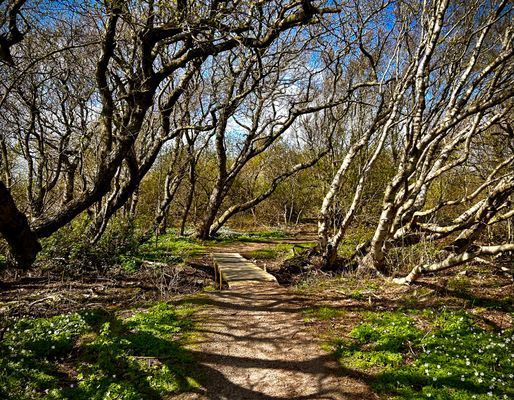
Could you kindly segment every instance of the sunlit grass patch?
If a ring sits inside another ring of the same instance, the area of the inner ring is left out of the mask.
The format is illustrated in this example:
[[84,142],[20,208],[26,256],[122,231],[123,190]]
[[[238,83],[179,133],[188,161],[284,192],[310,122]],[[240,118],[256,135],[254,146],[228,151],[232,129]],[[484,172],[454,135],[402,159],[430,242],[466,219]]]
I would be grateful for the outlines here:
[[265,248],[255,250],[244,253],[245,256],[252,259],[261,260],[270,260],[280,258],[285,256],[292,252],[292,245],[288,244],[277,244],[275,245],[271,245]]
[[185,237],[178,237],[172,233],[168,233],[160,236],[155,236],[151,238],[146,242],[139,246],[133,254],[125,255],[119,257],[119,261],[125,270],[132,272],[136,272],[145,261],[160,263],[173,264],[178,264],[189,260],[194,257],[202,255],[206,252],[207,244],[193,238]]
[[141,246],[139,250],[142,256],[150,256],[154,255],[158,257],[163,257],[167,256],[178,257],[185,259],[194,256],[204,254],[206,246],[196,239],[187,237],[177,237],[172,234],[165,234],[151,239]]
[[339,317],[343,316],[346,311],[335,308],[326,306],[317,307],[309,308],[303,311],[304,319],[308,322],[315,320],[328,320]]
[[244,242],[246,241],[251,242],[267,241],[269,240],[285,238],[288,236],[286,232],[278,229],[266,231],[260,231],[246,232],[241,234],[241,235],[235,238],[238,240]]
[[215,239],[218,242],[232,243],[233,242],[265,242],[270,240],[284,238],[288,236],[286,232],[282,230],[278,229],[260,230],[253,230],[250,232],[240,232],[232,230],[228,228],[222,228],[218,233]]
[[513,329],[497,332],[479,327],[468,313],[444,311],[439,314],[390,312],[368,314],[364,322],[351,331],[350,339],[334,341],[335,353],[343,367],[367,371],[375,376],[373,386],[377,391],[399,399],[514,399],[514,333]]
[[284,243],[274,244],[268,246],[268,247],[247,252],[243,253],[245,257],[257,260],[272,260],[283,259],[292,256],[297,252],[300,252],[313,246],[315,244],[307,243],[294,244]]
[[128,318],[121,318],[110,312],[100,310],[83,312],[47,318],[19,320],[5,332],[4,339],[0,345],[0,398],[26,399],[158,399],[167,394],[195,389],[198,385],[192,357],[185,347],[193,328],[191,317],[195,309],[191,304],[185,302],[177,307],[163,303],[136,313]]

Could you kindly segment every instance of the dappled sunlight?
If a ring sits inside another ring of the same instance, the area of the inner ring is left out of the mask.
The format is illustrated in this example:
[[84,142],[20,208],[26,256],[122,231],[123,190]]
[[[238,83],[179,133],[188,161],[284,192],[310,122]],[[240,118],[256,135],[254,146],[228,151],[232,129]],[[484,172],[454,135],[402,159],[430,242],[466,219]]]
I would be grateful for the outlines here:
[[261,284],[229,291],[214,292],[202,299],[203,310],[200,314],[205,316],[205,321],[199,328],[199,334],[192,350],[201,373],[206,378],[201,381],[204,392],[197,398],[220,399],[333,399],[374,398],[366,385],[366,375],[342,370],[335,361],[334,357],[322,350],[319,342],[308,329],[303,318],[302,310],[308,303],[308,297],[294,294],[287,289]]
[[184,305],[176,308],[161,304],[145,310],[141,310],[128,318],[120,318],[115,313],[101,310],[86,311],[72,314],[31,320],[25,319],[14,324],[5,335],[0,351],[2,355],[0,373],[0,394],[5,398],[28,399],[44,397],[50,399],[127,399],[160,399],[163,395],[192,389],[198,386],[192,356],[184,347],[194,324],[190,319],[193,309]]

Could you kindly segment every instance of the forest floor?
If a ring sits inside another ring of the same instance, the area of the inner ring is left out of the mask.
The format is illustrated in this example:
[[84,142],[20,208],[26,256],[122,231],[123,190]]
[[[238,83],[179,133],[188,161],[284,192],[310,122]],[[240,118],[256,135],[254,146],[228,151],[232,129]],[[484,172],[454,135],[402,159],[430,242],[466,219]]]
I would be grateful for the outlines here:
[[[199,391],[169,397],[175,399],[387,399],[437,398],[441,399],[510,398],[514,393],[512,378],[514,367],[513,325],[512,282],[497,276],[487,278],[477,269],[467,269],[466,275],[426,278],[416,285],[408,287],[391,284],[372,278],[365,279],[348,276],[336,279],[316,277],[298,287],[288,288],[274,286],[254,285],[242,289],[211,292],[201,299],[199,336],[191,345],[202,377]],[[481,352],[492,345],[506,350],[506,357],[501,360]],[[429,348],[437,349],[431,356]],[[432,380],[440,377],[439,384]],[[496,368],[498,376],[491,372]],[[487,382],[479,376],[487,376]]]
[[199,329],[199,338],[191,344],[203,382],[200,392],[180,395],[172,398],[183,399],[352,399],[377,399],[365,382],[366,378],[355,371],[344,371],[339,367],[336,359],[328,352],[323,350],[314,330],[310,329],[303,313],[312,303],[312,299],[285,288],[267,284],[253,284],[245,288],[209,293],[202,301],[201,319],[205,321]]
[[[62,272],[39,270],[21,276],[5,275],[1,283],[0,298],[0,399],[219,399],[462,399],[514,399],[514,284],[512,279],[481,265],[471,265],[424,278],[412,286],[399,286],[380,279],[358,277],[351,273],[334,276],[319,273],[305,275],[295,285],[286,287],[261,285],[231,290],[215,291],[209,255],[213,252],[239,252],[273,273],[283,260],[313,244],[313,236],[304,234],[288,237],[272,233],[246,236],[208,243],[165,236],[129,258],[128,266],[138,263],[138,269],[127,271],[127,266],[117,270],[73,277]],[[182,262],[171,264],[179,255]]]

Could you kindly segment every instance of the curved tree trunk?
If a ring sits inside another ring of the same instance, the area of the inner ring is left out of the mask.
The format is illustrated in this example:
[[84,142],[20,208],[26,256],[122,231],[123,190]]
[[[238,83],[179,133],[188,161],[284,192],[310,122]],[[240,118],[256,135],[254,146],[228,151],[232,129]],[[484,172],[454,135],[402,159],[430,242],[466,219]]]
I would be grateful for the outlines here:
[[31,231],[27,218],[23,213],[19,211],[9,191],[3,182],[0,180],[0,232],[7,242],[10,250],[9,257],[9,262],[19,268],[27,269],[33,263],[41,247],[36,235]]

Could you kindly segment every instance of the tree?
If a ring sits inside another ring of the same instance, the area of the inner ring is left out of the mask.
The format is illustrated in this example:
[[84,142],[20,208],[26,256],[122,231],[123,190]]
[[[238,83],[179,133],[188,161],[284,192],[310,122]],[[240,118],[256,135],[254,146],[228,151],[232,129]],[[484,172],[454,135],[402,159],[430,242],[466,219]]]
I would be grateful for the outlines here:
[[[398,167],[384,194],[381,216],[370,245],[370,251],[364,258],[361,265],[384,271],[381,266],[391,240],[405,234],[404,226],[411,223],[415,213],[423,208],[428,191],[435,178],[460,165],[467,159],[471,143],[510,110],[509,100],[513,95],[511,59],[513,55],[512,33],[508,27],[508,17],[511,11],[505,2],[492,4],[485,14],[480,6],[473,10],[479,15],[467,15],[466,22],[470,24],[461,26],[462,10],[450,8],[448,2],[442,2],[432,9],[423,11],[421,23],[425,26],[412,62],[412,92],[407,92],[412,102],[403,113],[406,117],[402,125],[405,131],[403,145],[400,149]],[[494,53],[488,53],[486,47],[496,45]],[[447,57],[436,57],[436,49]],[[498,29],[503,35],[498,41]],[[458,154],[457,159],[449,156],[453,154]]]
[[230,206],[218,216],[223,203],[237,178],[252,159],[262,155],[282,137],[295,129],[295,123],[300,117],[329,107],[337,101],[333,95],[326,101],[319,101],[315,94],[314,81],[318,71],[310,72],[308,68],[299,68],[297,63],[305,58],[304,48],[294,51],[292,42],[287,42],[288,52],[283,51],[280,47],[269,54],[260,51],[236,55],[226,63],[220,65],[220,70],[213,75],[212,87],[217,89],[216,99],[217,121],[214,135],[217,164],[217,174],[204,217],[198,229],[197,236],[204,239],[211,237],[235,214],[252,208],[272,194],[280,182],[299,171],[315,164],[322,154],[315,155],[313,159],[299,164],[286,171],[282,171],[275,177],[267,190],[255,197]]
[[[372,109],[376,118],[369,126],[349,148],[333,180],[322,207],[320,225],[320,244],[326,266],[335,262],[337,247],[357,208],[366,177],[379,151],[387,149],[396,165],[396,171],[388,182],[382,201],[382,208],[371,242],[359,245],[360,267],[386,273],[385,261],[387,252],[393,247],[410,245],[431,236],[427,232],[430,224],[421,223],[432,217],[441,206],[436,206],[435,211],[423,210],[435,182],[465,164],[481,138],[511,112],[512,86],[512,33],[509,22],[513,11],[506,2],[474,3],[466,8],[459,2],[442,1],[414,5],[401,2],[394,5],[394,24],[383,18],[390,18],[390,9],[379,20],[388,33],[380,35],[386,39],[372,38],[369,43],[383,43],[375,53],[369,51],[365,41],[370,36],[358,36],[362,58],[368,61],[366,76],[371,76],[383,84],[377,85],[371,90],[381,101],[371,102],[360,99]],[[330,210],[344,177],[360,151],[368,150],[367,143],[375,134],[378,138],[361,168],[359,181],[354,190],[353,200],[339,228],[331,238],[327,234],[330,218]],[[466,237],[468,228],[482,218],[478,204],[466,211],[458,221],[468,221],[450,232],[460,232]],[[492,177],[484,182],[477,195],[499,182],[498,174],[508,169],[511,164],[508,157],[499,160],[491,169]],[[509,195],[509,185],[503,181],[493,192],[499,191],[492,199],[496,210],[504,208]],[[465,248],[477,239],[480,230],[473,229]],[[462,204],[470,200],[465,196],[448,204]],[[464,250],[458,247],[453,249],[459,258]],[[494,251],[504,251],[510,247],[498,246]],[[430,270],[428,266],[417,271]]]
[[[314,17],[335,11],[331,8],[319,7],[308,1],[286,3],[279,6],[272,2],[226,4],[222,2],[180,2],[174,7],[161,7],[152,0],[138,2],[128,5],[120,1],[107,2],[99,9],[96,4],[83,4],[78,14],[74,9],[57,9],[58,15],[47,16],[39,26],[25,36],[44,33],[60,39],[46,42],[45,54],[40,57],[43,62],[48,55],[70,54],[74,58],[76,48],[87,48],[94,53],[94,57],[74,59],[77,70],[93,68],[95,74],[80,76],[87,81],[93,78],[94,92],[89,95],[91,101],[88,105],[93,113],[88,121],[86,136],[91,136],[93,153],[81,154],[80,159],[88,164],[81,167],[89,173],[81,188],[75,188],[73,198],[63,204],[42,207],[43,212],[30,221],[30,226],[4,215],[1,228],[3,236],[11,229],[22,227],[24,234],[10,239],[10,251],[23,267],[31,262],[17,253],[26,246],[16,238],[40,238],[48,236],[71,221],[82,212],[103,199],[110,191],[117,176],[122,176],[121,169],[128,170],[135,177],[122,197],[129,195],[137,188],[137,183],[148,170],[162,144],[175,137],[169,128],[169,117],[195,73],[208,60],[239,47],[264,49],[272,45],[281,33],[311,22]],[[150,134],[149,149],[144,142],[146,127],[151,123],[156,107],[161,107],[162,122],[160,132],[170,137],[155,136],[155,129]],[[21,9],[7,11],[9,30],[1,39],[8,38],[8,50],[17,42],[20,47],[25,43],[17,40],[17,30],[12,28]],[[24,77],[45,66],[26,51],[21,57],[24,68],[21,73]],[[68,21],[60,26],[44,22],[57,17]],[[9,189],[1,192],[9,204],[15,205]],[[4,142],[12,143],[11,133],[6,132]],[[4,97],[10,97],[13,85],[8,86]],[[9,216],[22,216],[22,211]],[[60,187],[57,182],[50,191]],[[20,80],[20,73],[13,79]]]

